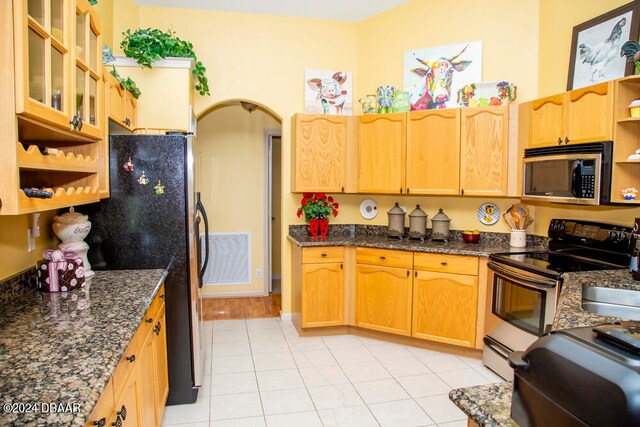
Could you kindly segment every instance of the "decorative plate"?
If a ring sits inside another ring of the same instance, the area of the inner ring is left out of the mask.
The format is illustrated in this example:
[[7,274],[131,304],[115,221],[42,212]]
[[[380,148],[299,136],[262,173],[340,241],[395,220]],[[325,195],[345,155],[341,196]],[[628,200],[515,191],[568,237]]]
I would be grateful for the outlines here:
[[506,81],[493,81],[491,82],[483,82],[470,84],[462,87],[457,94],[457,103],[462,107],[472,107],[493,106],[509,104],[516,99],[517,93],[517,86]]
[[377,204],[374,200],[368,199],[364,199],[360,205],[360,212],[362,216],[366,219],[372,219],[376,217],[378,212],[378,208]]
[[500,210],[496,204],[490,203],[484,203],[478,208],[477,216],[480,222],[485,225],[492,225],[496,223],[500,219],[501,215]]

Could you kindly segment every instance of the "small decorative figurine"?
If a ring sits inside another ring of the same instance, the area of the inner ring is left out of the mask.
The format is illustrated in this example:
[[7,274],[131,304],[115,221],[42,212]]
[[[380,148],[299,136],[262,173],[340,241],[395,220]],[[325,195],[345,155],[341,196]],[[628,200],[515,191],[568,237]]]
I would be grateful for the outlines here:
[[134,170],[134,165],[133,165],[131,157],[129,157],[127,162],[123,165],[124,170],[130,172]]
[[640,149],[637,149],[634,154],[632,154],[628,156],[628,160],[640,161]]
[[165,187],[162,185],[160,180],[158,180],[158,183],[154,188],[157,195],[161,195],[164,194],[165,191],[164,190]]
[[374,114],[378,113],[379,108],[379,104],[375,94],[368,94],[364,99],[358,100],[362,104],[363,114]]
[[107,44],[103,46],[102,57],[102,62],[103,64],[107,64],[115,62],[115,57],[114,57],[110,48]]
[[635,187],[630,187],[622,190],[623,198],[630,201],[635,199],[637,197],[638,191]]
[[392,103],[396,93],[396,89],[394,85],[390,85],[385,87],[381,86],[377,89],[379,107],[379,111],[381,114],[388,113],[392,113]]
[[138,180],[138,183],[141,185],[147,185],[149,182],[145,175],[145,173],[143,170],[142,174]]

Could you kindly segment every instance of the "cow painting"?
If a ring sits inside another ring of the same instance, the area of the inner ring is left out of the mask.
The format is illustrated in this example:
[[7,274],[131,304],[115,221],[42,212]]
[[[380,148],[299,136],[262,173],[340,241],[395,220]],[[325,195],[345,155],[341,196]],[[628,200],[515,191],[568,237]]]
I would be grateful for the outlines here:
[[457,54],[449,58],[442,57],[434,61],[427,61],[417,58],[415,59],[426,67],[414,68],[411,71],[421,77],[425,77],[424,95],[413,105],[413,109],[417,110],[446,108],[445,103],[450,100],[453,74],[464,70],[473,62],[469,60],[455,60],[466,51],[468,45]]
[[467,85],[482,81],[482,41],[470,41],[465,43],[408,50],[404,52],[404,90],[408,91],[411,95],[412,110],[440,109],[452,107],[457,107],[455,98],[458,90]]
[[340,71],[334,73],[331,77],[325,78],[316,78],[308,79],[307,84],[310,89],[317,93],[316,101],[321,103],[323,114],[342,114],[347,97],[348,92],[344,86],[347,80],[347,73]]

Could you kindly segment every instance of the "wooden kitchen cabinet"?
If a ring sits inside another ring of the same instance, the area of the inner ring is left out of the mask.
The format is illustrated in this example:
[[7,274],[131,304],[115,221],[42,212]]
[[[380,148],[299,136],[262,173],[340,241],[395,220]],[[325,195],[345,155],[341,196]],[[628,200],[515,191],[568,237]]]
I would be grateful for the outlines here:
[[296,114],[292,119],[292,133],[294,137],[294,146],[292,163],[294,167],[292,187],[292,192],[319,192],[336,193],[345,191],[346,181],[347,129],[347,116]]
[[137,101],[130,92],[125,89],[115,77],[111,74],[109,69],[105,67],[103,72],[106,77],[107,104],[108,118],[119,125],[131,131],[136,127],[137,121]]
[[87,0],[14,0],[13,34],[15,49],[15,112],[22,118],[30,119],[97,140],[101,138],[103,126],[101,114],[103,106],[101,76],[102,63],[101,20]]
[[359,193],[383,193],[396,194],[405,192],[406,125],[407,117],[406,113],[396,113],[392,114],[371,114],[358,117],[358,158],[357,189]]
[[530,136],[527,148],[564,145],[574,143],[596,142],[606,140],[612,140],[613,131],[614,82],[604,82],[598,84],[543,98],[530,102]]
[[471,348],[475,347],[476,333],[478,285],[478,277],[476,276],[416,270],[414,274],[413,293],[413,304],[412,335],[416,337]]
[[508,183],[509,123],[509,106],[500,106],[498,107],[466,108],[461,110],[461,133],[460,138],[461,144],[460,167],[460,194],[474,196],[506,196]]
[[408,114],[407,122],[406,173],[406,194],[429,195],[458,195],[460,190],[460,116],[461,108],[423,111],[415,111]]
[[640,76],[634,75],[615,81],[614,132],[614,143],[611,186],[611,202],[635,205],[640,204],[640,199],[625,200],[622,193],[623,189],[633,187],[637,188],[640,178],[640,161],[627,158],[637,150],[640,139],[640,119],[631,117],[628,106],[634,100],[640,98]]
[[301,327],[306,328],[344,325],[344,247],[319,247],[317,248],[304,248],[302,252],[302,266],[301,285],[302,298]]
[[123,426],[159,426],[161,421],[168,393],[168,372],[166,346],[164,294],[164,285],[162,285],[130,343],[107,386],[103,392],[89,418],[86,426],[93,426],[103,418],[109,420],[109,426],[119,418]]
[[412,290],[412,274],[410,269],[362,264],[358,263],[356,267],[356,326],[406,336],[411,336]]

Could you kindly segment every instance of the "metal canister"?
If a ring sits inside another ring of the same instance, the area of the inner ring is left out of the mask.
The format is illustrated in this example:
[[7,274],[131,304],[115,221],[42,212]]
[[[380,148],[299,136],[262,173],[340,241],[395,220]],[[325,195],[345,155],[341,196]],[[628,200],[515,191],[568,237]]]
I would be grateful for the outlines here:
[[388,237],[397,237],[401,239],[404,235],[404,228],[405,218],[406,212],[400,208],[398,203],[396,202],[393,208],[388,211]]
[[417,204],[415,209],[409,214],[409,224],[410,222],[409,238],[414,239],[421,239],[423,242],[426,236],[426,231],[427,215],[424,210],[421,209],[419,204]]
[[439,241],[443,241],[447,242],[449,238],[449,232],[450,218],[444,213],[442,208],[440,208],[438,213],[432,219],[432,231],[431,240]]

